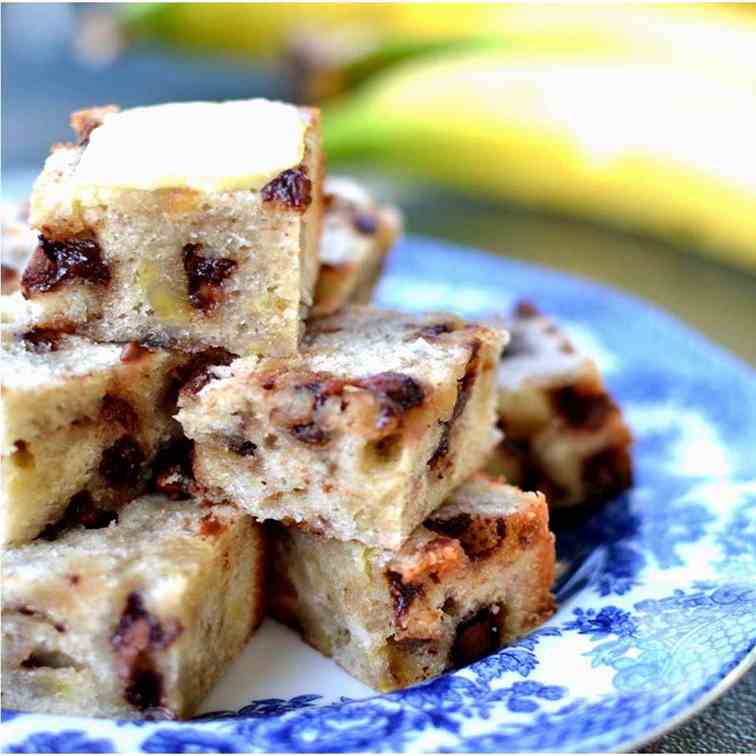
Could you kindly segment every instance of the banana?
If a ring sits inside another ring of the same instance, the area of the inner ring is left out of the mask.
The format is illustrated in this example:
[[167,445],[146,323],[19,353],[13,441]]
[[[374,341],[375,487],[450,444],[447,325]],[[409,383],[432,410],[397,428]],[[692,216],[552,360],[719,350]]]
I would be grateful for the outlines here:
[[298,77],[298,88],[308,100],[332,95],[365,80],[375,72],[410,58],[432,54],[446,48],[487,48],[495,44],[514,56],[547,55],[557,59],[609,57],[627,60],[673,61],[703,69],[754,70],[753,54],[756,18],[727,6],[701,5],[665,7],[616,5],[580,6],[497,4],[348,4],[148,3],[119,6],[129,36],[156,39],[180,48],[197,51],[217,51],[237,56],[261,58],[288,58]]
[[360,84],[353,94],[326,103],[324,126],[329,160],[366,160],[475,193],[633,228],[702,250],[756,271],[756,153],[752,145],[756,124],[756,15],[723,6],[575,6],[492,4],[452,5],[392,4],[177,4],[125,5],[126,25],[132,35],[149,37],[191,50],[216,50],[249,57],[278,58],[287,51],[295,53],[296,72],[308,99],[329,96]]
[[489,52],[461,53],[403,64],[384,73],[324,110],[325,147],[330,161],[361,161],[456,187],[480,196],[494,197],[632,228],[706,251],[751,270],[756,270],[756,150],[752,149],[756,125],[756,89],[749,79],[658,63],[577,60],[561,62]]

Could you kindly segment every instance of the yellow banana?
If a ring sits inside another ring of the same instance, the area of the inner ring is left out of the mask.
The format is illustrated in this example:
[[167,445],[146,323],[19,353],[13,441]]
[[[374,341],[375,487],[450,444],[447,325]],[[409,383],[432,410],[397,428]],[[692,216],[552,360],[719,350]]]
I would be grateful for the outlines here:
[[310,98],[339,91],[398,61],[458,44],[489,46],[494,38],[512,56],[547,55],[557,58],[608,56],[640,60],[672,61],[697,67],[754,71],[753,53],[756,18],[724,6],[699,5],[666,7],[617,5],[595,6],[554,6],[503,4],[359,4],[149,3],[122,5],[125,23],[130,35],[157,39],[178,47],[252,57],[295,55],[300,87]]
[[756,89],[751,81],[662,64],[524,59],[492,52],[448,55],[433,61],[419,60],[387,71],[344,100],[326,109],[323,117],[328,160],[362,160],[457,187],[478,195],[499,197],[544,208],[631,227],[697,248],[713,250],[726,259],[756,271],[756,150],[752,149],[756,126]]

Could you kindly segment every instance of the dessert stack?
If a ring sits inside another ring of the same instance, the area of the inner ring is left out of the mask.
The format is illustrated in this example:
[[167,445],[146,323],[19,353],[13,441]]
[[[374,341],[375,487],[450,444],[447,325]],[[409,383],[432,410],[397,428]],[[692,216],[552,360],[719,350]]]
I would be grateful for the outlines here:
[[376,690],[393,690],[472,662],[533,629],[553,614],[554,538],[548,528],[548,506],[598,502],[630,485],[629,434],[592,361],[579,354],[554,323],[524,302],[511,316],[485,326],[448,314],[402,314],[365,305],[402,223],[396,210],[377,206],[354,181],[325,178],[317,111],[262,99],[222,103],[181,103],[120,111],[113,106],[73,114],[78,143],[54,146],[31,197],[29,221],[39,238],[21,276],[5,275],[0,307],[2,359],[3,706],[23,710],[131,718],[191,716],[267,613],[296,628],[307,642]]

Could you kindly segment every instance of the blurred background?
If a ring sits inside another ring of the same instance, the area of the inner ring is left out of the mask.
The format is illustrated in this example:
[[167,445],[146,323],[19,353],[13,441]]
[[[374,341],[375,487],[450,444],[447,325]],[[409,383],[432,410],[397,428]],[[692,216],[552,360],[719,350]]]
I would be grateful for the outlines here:
[[69,112],[91,105],[113,103],[129,106],[167,101],[265,96],[318,104],[322,107],[329,171],[355,173],[369,182],[377,194],[402,206],[408,231],[430,235],[607,282],[663,306],[752,364],[756,364],[756,7],[747,5],[638,6],[145,4],[3,4],[2,8],[2,175],[4,200],[24,200],[52,142],[69,140]]

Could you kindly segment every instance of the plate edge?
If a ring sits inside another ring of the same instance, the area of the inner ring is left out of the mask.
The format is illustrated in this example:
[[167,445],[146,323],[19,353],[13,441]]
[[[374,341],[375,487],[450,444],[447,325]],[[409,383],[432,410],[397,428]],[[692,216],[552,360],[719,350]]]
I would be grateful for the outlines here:
[[708,691],[690,705],[649,732],[629,741],[620,742],[611,751],[615,753],[621,753],[635,751],[672,731],[702,712],[707,707],[722,696],[741,680],[751,669],[756,668],[756,644],[732,670]]

